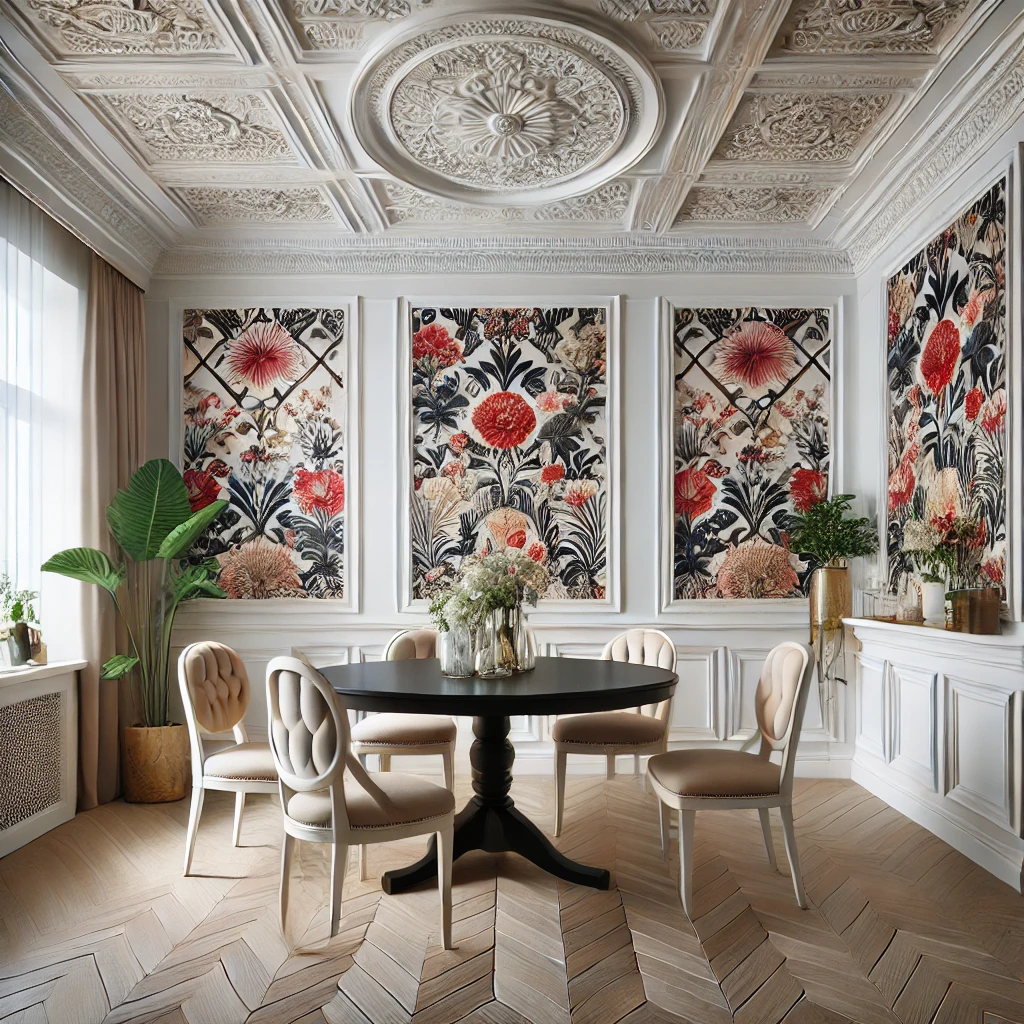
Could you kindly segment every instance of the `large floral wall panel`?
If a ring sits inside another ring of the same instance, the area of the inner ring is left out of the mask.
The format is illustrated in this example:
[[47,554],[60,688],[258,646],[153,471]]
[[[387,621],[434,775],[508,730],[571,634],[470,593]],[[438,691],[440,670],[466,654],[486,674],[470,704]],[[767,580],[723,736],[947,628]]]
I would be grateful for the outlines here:
[[747,308],[675,308],[671,314],[673,389],[671,435],[672,571],[666,602],[697,599],[782,599],[802,597],[808,567],[788,548],[786,526],[792,511],[804,511],[829,492],[832,310],[821,308]]
[[194,510],[222,497],[231,503],[198,543],[193,555],[217,559],[220,583],[230,598],[351,598],[347,567],[346,491],[349,351],[347,310],[343,308],[250,308],[246,309],[188,309],[183,313],[183,471]]
[[560,602],[560,606],[614,604],[613,509],[613,415],[615,302],[602,304],[531,307],[457,306],[409,302],[405,307],[411,460],[403,469],[409,500],[407,545],[403,557],[410,571],[404,602],[428,599],[449,582],[467,555],[498,549],[518,548],[549,567],[551,583],[542,600]]
[[897,588],[910,568],[902,552],[904,527],[910,519],[924,520],[940,531],[958,519],[980,521],[981,573],[987,584],[1004,585],[1007,549],[1006,422],[1007,295],[1006,178],[1002,177],[888,280],[887,368],[889,400],[888,447],[888,566],[890,587]]

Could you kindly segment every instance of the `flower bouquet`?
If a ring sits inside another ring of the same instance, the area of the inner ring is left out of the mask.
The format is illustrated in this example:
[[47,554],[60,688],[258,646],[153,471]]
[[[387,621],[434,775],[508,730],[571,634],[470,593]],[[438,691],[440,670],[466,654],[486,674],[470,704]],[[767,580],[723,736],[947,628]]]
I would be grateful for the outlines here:
[[548,584],[548,571],[545,566],[514,548],[467,557],[461,567],[458,580],[436,598],[431,606],[431,614],[440,633],[442,672],[457,676],[468,676],[466,650],[471,638],[476,638],[474,670],[483,677],[499,677],[534,668],[535,654],[531,639],[522,617],[523,605],[535,606]]

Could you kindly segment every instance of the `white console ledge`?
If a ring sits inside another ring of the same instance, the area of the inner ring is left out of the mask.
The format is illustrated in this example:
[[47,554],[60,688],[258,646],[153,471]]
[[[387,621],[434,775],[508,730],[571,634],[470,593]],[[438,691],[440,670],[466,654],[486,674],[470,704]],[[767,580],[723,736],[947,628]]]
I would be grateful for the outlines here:
[[858,640],[856,680],[855,747],[851,778],[1021,892],[1024,887],[1024,635],[1019,624],[1006,623],[1001,636],[974,635],[903,623],[854,618],[846,620]]

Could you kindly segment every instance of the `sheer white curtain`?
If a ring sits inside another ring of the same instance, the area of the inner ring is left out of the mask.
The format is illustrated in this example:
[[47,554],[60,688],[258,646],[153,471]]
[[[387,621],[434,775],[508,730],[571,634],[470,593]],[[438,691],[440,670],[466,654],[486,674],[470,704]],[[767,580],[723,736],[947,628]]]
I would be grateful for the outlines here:
[[82,656],[81,586],[60,576],[40,573],[40,564],[56,550],[82,543],[83,379],[87,300],[91,254],[88,248],[0,178],[0,572],[7,572],[17,587],[41,592],[37,608],[50,660]]

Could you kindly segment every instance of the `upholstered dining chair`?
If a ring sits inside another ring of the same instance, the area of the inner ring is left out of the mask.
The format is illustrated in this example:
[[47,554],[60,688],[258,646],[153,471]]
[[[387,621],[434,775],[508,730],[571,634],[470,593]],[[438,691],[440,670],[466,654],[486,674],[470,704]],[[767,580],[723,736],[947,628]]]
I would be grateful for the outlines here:
[[[250,793],[275,794],[278,788],[277,775],[268,743],[249,742],[243,721],[251,696],[251,688],[245,667],[236,653],[225,645],[213,642],[199,642],[186,647],[179,657],[178,670],[180,690],[190,737],[192,777],[192,796],[186,839],[184,874],[189,876],[197,832],[206,790],[235,792],[235,807],[232,844],[239,846],[245,798]],[[207,755],[204,749],[203,734],[229,733],[233,733],[234,745]]]
[[351,751],[348,713],[327,681],[308,662],[292,657],[277,657],[267,665],[267,693],[271,751],[278,774],[284,824],[279,905],[282,931],[286,922],[293,839],[332,844],[330,936],[337,935],[349,847],[437,833],[443,948],[451,948],[451,885],[455,797],[450,790],[414,776],[388,773],[371,778]]
[[[555,756],[555,785],[556,789],[554,835],[560,836],[563,814],[567,754],[601,754],[607,757],[607,779],[614,778],[616,755],[633,754],[635,775],[640,773],[640,756],[661,753],[666,749],[671,698],[654,705],[625,711],[590,713],[558,718],[552,728]],[[676,654],[672,640],[662,631],[636,628],[626,631],[609,642],[602,653],[602,659],[655,666],[675,672]]]
[[[391,756],[438,755],[442,756],[445,785],[450,791],[454,788],[454,757],[457,732],[456,725],[451,717],[445,716],[386,712],[368,716],[353,726],[351,732],[353,752],[365,767],[367,754],[378,754],[380,771],[389,772]],[[398,632],[390,641],[384,652],[384,660],[394,661],[432,658],[436,656],[436,631],[432,629],[416,629]]]
[[[768,810],[778,806],[782,821],[785,845],[798,907],[806,908],[807,904],[801,876],[792,813],[792,796],[796,751],[815,662],[810,648],[797,642],[785,642],[770,650],[763,667],[755,696],[755,708],[760,738],[759,753],[722,749],[677,750],[652,757],[647,766],[647,774],[660,801],[662,849],[667,852],[670,810],[677,810],[679,822],[680,890],[684,911],[692,919],[692,860],[694,825],[697,810],[757,809],[770,866],[777,869]],[[776,752],[781,753],[781,764],[773,763],[769,758]]]

